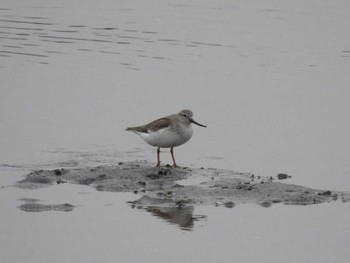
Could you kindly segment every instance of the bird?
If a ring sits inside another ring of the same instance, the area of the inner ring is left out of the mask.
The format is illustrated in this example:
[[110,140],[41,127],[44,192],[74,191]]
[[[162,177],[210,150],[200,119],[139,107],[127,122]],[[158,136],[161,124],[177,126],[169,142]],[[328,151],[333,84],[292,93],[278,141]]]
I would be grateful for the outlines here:
[[193,134],[193,130],[191,126],[192,123],[202,127],[206,127],[208,126],[199,123],[194,120],[192,111],[188,109],[184,109],[176,114],[169,115],[158,119],[151,122],[145,125],[134,127],[130,127],[126,128],[126,131],[131,131],[138,135],[148,144],[152,146],[157,147],[157,162],[156,167],[160,168],[160,148],[170,148],[171,158],[172,156],[173,163],[172,167],[178,167],[175,160],[173,148],[181,145],[189,141]]

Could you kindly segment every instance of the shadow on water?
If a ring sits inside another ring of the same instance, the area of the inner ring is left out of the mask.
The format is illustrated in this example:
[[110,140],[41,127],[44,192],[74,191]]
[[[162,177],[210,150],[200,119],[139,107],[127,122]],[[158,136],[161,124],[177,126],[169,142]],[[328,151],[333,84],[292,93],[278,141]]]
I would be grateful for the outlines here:
[[145,210],[150,213],[154,216],[162,219],[169,223],[179,226],[182,230],[190,231],[193,230],[194,226],[194,222],[206,218],[206,216],[195,216],[193,215],[194,207],[191,206],[187,207],[161,207],[152,206],[145,208]]

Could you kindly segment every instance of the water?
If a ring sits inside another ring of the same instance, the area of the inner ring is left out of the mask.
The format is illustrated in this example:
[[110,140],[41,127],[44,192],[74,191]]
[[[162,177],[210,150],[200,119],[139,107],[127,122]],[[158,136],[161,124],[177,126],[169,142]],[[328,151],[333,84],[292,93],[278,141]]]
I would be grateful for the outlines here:
[[[134,262],[138,259],[159,262],[165,258],[169,261],[208,262],[215,260],[249,262],[256,260],[264,262],[279,262],[282,257],[288,262],[347,262],[350,255],[346,246],[350,239],[348,223],[350,216],[348,202],[302,207],[275,205],[268,209],[256,206],[243,205],[228,209],[221,207],[196,207],[193,212],[200,217],[189,231],[144,211],[131,208],[126,202],[138,198],[133,195],[97,192],[80,186],[64,186],[30,191],[7,187],[31,169],[49,169],[65,167],[84,167],[138,159],[156,162],[156,151],[135,136],[124,131],[125,127],[143,124],[156,118],[187,108],[193,109],[195,120],[209,126],[205,130],[196,127],[191,141],[175,150],[178,165],[216,167],[263,175],[292,174],[290,182],[331,190],[350,190],[350,172],[350,128],[348,117],[350,110],[349,70],[350,38],[348,31],[350,6],[347,1],[213,1],[179,1],[175,3],[153,0],[146,3],[142,1],[5,1],[0,4],[0,117],[1,211],[2,218],[0,226],[1,262],[96,262],[96,260]],[[34,198],[45,204],[71,203],[79,206],[70,212],[51,211],[38,213],[20,211],[21,198]],[[170,154],[165,150],[162,155],[163,162],[171,162]]]

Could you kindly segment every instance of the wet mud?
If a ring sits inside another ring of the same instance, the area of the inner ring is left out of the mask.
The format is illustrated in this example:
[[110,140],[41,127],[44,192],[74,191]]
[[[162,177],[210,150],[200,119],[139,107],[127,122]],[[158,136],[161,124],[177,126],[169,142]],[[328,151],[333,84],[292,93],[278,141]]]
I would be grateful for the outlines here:
[[[255,176],[248,173],[239,173],[232,171],[208,168],[208,169],[201,168],[197,169],[191,168],[173,168],[166,166],[159,169],[146,162],[129,162],[111,166],[102,166],[85,168],[46,170],[37,170],[27,174],[23,180],[17,182],[16,187],[35,189],[56,184],[68,183],[88,185],[100,191],[125,192],[133,192],[139,197],[129,202],[132,207],[146,208],[152,213],[160,217],[176,219],[184,227],[191,224],[194,216],[185,216],[192,213],[186,210],[179,211],[179,208],[191,207],[201,205],[213,205],[234,208],[237,204],[254,203],[268,208],[274,204],[299,205],[308,205],[317,204],[339,200],[345,202],[349,201],[349,193],[329,190],[314,189],[294,184],[282,183],[281,180],[288,179],[288,175],[279,175],[268,177]],[[72,205],[67,204],[57,205],[42,205],[37,202],[26,202],[19,208],[23,210],[42,211],[57,210],[66,211],[67,207],[73,209]]]

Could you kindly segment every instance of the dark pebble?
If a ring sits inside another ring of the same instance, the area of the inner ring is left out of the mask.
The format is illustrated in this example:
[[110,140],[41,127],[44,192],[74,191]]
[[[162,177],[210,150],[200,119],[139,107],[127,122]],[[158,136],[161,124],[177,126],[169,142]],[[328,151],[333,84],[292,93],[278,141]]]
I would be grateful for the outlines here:
[[158,171],[158,175],[167,175],[169,171],[170,174],[172,172],[168,169],[169,170],[160,170]]
[[235,207],[235,203],[231,201],[226,202],[224,203],[224,207],[228,208],[232,208]]
[[272,203],[281,203],[281,200],[277,199],[273,200],[272,199]]
[[62,184],[67,182],[66,181],[59,179],[55,182],[58,184]]
[[181,200],[180,200],[175,203],[178,208],[182,208],[184,206],[184,202]]
[[286,174],[281,173],[277,175],[277,177],[279,180],[283,180],[288,178],[289,176]]
[[54,170],[55,175],[59,176],[62,175],[62,171],[59,169],[55,169],[57,170]]
[[268,201],[267,201],[260,203],[261,206],[265,208],[268,208],[272,206],[272,203]]

